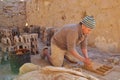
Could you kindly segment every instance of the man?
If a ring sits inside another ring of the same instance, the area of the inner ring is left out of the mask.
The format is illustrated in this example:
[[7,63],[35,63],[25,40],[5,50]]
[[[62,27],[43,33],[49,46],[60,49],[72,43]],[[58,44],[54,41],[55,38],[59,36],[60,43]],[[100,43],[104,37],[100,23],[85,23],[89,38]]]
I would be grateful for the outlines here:
[[[47,56],[48,59],[51,64],[55,66],[62,66],[63,64],[64,58],[66,58],[70,61],[72,62],[76,62],[81,61],[85,63],[83,64],[90,65],[91,63],[91,62],[88,56],[87,49],[87,36],[95,26],[95,21],[93,17],[94,16],[87,16],[85,17],[84,17],[82,21],[78,24],[74,24],[66,25],[60,29],[60,30],[56,32],[52,38],[51,43],[51,56],[48,52],[47,48],[44,49],[43,53],[46,57]],[[79,54],[75,48],[78,43],[81,47],[82,54],[85,56],[83,57],[80,55]]]

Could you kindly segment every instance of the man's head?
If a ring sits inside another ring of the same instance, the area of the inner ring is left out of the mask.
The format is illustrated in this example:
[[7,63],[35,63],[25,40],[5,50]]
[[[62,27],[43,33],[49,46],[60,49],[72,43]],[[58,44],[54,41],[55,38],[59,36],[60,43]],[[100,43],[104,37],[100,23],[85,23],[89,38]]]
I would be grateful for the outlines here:
[[89,34],[92,29],[95,28],[95,20],[93,16],[86,16],[86,18],[85,16],[81,22],[82,24],[82,29],[84,34]]

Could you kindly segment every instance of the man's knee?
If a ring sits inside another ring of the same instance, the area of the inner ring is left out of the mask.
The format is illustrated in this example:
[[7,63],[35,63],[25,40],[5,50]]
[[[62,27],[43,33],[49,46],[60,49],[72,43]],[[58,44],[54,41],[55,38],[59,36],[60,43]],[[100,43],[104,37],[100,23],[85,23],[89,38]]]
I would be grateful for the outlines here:
[[75,63],[79,62],[79,60],[69,53],[68,52],[65,56],[65,58],[69,61],[73,63]]
[[58,61],[51,61],[51,64],[56,67],[60,67],[63,66],[63,60],[62,62]]
[[79,61],[71,60],[69,57],[65,56],[65,59],[72,63],[77,63]]

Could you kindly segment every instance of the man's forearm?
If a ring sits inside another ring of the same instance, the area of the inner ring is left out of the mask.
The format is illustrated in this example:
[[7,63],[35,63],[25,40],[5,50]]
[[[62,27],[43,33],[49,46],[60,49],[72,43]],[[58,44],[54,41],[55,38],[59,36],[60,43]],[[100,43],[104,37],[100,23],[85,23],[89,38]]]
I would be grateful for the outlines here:
[[78,59],[83,62],[85,61],[84,57],[80,56],[78,52],[75,50],[70,51],[71,54]]
[[83,54],[85,58],[89,58],[88,55],[86,47],[85,49],[80,49],[82,50],[82,54]]

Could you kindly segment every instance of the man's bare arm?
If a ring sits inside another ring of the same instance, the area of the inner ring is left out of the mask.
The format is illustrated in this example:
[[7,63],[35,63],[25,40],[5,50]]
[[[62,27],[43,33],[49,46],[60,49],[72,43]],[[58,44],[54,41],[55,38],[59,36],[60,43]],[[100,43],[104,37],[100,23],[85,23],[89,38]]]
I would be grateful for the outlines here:
[[82,54],[83,54],[85,58],[90,58],[88,56],[87,49],[85,47],[84,49],[80,49],[82,50]]
[[81,61],[84,62],[85,61],[84,57],[83,57],[80,55],[79,54],[76,50],[71,50],[70,53],[75,57]]

